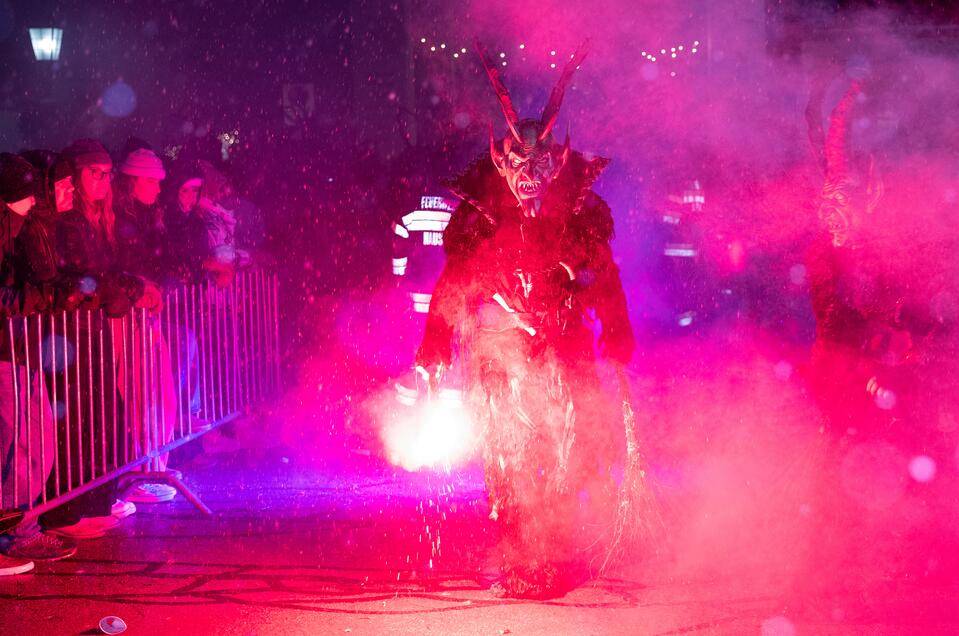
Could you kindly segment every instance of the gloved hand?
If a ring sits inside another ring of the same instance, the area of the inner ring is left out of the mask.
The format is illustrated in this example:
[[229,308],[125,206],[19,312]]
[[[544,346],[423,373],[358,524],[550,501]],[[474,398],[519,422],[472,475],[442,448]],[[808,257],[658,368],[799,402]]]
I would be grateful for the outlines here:
[[100,282],[97,292],[99,306],[109,318],[120,318],[127,314],[133,304],[126,290],[114,281],[106,279]]
[[416,365],[415,369],[418,374],[427,384],[429,395],[436,395],[439,389],[440,382],[446,369],[446,365],[442,363],[433,363],[426,366]]
[[150,281],[145,281],[143,292],[136,302],[135,307],[140,308],[144,308],[153,313],[158,313],[162,310],[163,302],[162,293],[158,286]]

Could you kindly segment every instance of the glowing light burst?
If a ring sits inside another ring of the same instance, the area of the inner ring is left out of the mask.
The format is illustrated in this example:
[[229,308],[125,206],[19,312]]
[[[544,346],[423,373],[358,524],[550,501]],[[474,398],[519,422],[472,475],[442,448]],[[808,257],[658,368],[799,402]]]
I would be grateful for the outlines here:
[[441,391],[438,397],[431,399],[422,399],[413,407],[397,415],[380,433],[390,463],[410,471],[425,469],[450,469],[467,461],[472,453],[476,438],[471,420],[456,393]]

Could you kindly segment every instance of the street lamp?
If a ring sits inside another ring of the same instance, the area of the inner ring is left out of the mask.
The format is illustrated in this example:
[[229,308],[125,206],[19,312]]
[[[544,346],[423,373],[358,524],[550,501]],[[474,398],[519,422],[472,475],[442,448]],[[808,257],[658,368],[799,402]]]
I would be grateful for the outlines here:
[[62,29],[58,28],[30,28],[29,31],[32,45],[35,56],[38,61],[45,60],[55,61],[59,59],[63,33]]

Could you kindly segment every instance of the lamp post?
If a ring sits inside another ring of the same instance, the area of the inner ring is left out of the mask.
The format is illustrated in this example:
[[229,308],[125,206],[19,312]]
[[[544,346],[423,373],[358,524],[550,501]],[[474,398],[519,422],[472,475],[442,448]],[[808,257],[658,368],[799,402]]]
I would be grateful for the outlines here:
[[30,28],[29,32],[35,57],[39,61],[58,61],[62,42],[63,30],[59,28]]

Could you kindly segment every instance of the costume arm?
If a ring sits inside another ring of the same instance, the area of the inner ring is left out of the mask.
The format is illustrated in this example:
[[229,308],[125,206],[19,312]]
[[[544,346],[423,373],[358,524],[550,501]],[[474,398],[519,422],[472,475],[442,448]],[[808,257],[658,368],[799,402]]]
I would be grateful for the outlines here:
[[576,283],[580,289],[580,297],[586,306],[594,308],[602,325],[600,344],[608,357],[625,364],[631,359],[635,346],[634,337],[628,314],[626,296],[621,281],[618,267],[614,261],[610,243],[614,235],[612,214],[608,206],[600,197],[591,192],[587,195],[581,214],[577,215],[575,232],[585,249],[583,260],[576,273]]
[[426,368],[432,365],[441,364],[449,366],[452,360],[451,344],[454,327],[462,323],[465,316],[465,295],[461,284],[462,278],[460,264],[448,261],[433,291],[422,342],[416,354],[416,365]]
[[628,314],[626,296],[622,284],[618,267],[613,260],[611,250],[607,244],[599,248],[594,256],[592,270],[595,277],[588,294],[602,325],[602,332],[600,336],[600,344],[608,357],[624,364],[628,363],[632,357],[635,347],[634,336]]
[[492,232],[491,225],[475,207],[463,202],[454,212],[444,233],[444,248],[447,254],[447,262],[433,291],[423,339],[416,356],[416,365],[424,367],[441,363],[448,366],[451,361],[451,342],[454,329],[463,323],[466,317],[466,301],[471,278],[471,257],[480,239]]

